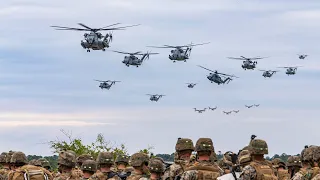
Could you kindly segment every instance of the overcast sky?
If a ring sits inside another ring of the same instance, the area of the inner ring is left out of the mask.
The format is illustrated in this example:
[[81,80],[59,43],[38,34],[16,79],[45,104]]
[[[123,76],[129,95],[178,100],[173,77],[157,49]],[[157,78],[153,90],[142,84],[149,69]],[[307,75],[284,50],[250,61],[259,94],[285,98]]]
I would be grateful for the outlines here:
[[[61,138],[65,138],[59,130],[71,131],[75,137],[81,137],[85,143],[94,141],[98,133],[103,133],[108,140],[117,144],[125,143],[131,154],[149,145],[154,146],[154,153],[172,153],[178,136],[192,138],[195,143],[199,137],[209,137],[213,139],[216,151],[236,151],[248,144],[251,133],[268,142],[270,154],[285,152],[289,154],[300,153],[304,145],[319,144],[319,120],[320,98],[319,94],[320,80],[319,45],[320,33],[320,1],[284,0],[113,0],[67,0],[44,1],[40,0],[12,0],[0,2],[0,151],[20,150],[28,154],[51,155],[52,151],[44,142]],[[81,47],[80,42],[83,38],[83,32],[71,31],[57,31],[49,26],[54,25],[76,27],[81,22],[93,28],[97,28],[120,22],[124,25],[142,24],[123,31],[114,31],[111,46],[106,52],[92,50],[89,54]],[[287,76],[283,68],[270,79],[265,79],[260,71],[244,71],[241,67],[242,61],[229,60],[227,56],[268,56],[268,59],[259,60],[258,69],[275,69],[279,66],[292,66],[301,65],[295,76]],[[145,46],[159,46],[164,44],[177,45],[184,45],[191,42],[200,43],[208,41],[212,44],[194,47],[189,62],[173,62],[168,59],[170,49],[152,49]],[[124,55],[108,51],[113,50],[132,52],[152,50],[161,54],[152,56],[140,67],[126,67],[122,62]],[[206,78],[209,72],[196,66],[199,65],[228,74],[234,74],[241,77],[225,85],[211,84]],[[122,81],[108,90],[102,91],[93,79]],[[204,108],[209,106],[218,106],[217,111],[210,111],[200,114],[195,112],[192,108]],[[151,102],[146,94],[166,94],[159,102]],[[221,111],[240,110],[238,114],[225,115]],[[185,86],[189,82],[200,83],[191,90]],[[244,104],[260,104],[260,107],[247,109]],[[310,54],[304,61],[298,58],[299,53]]]

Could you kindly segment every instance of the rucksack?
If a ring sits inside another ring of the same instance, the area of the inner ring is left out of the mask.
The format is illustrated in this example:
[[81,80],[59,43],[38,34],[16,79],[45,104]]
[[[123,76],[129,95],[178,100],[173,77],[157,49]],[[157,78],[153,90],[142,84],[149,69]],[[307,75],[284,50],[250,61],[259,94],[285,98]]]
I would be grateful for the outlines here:
[[283,169],[279,169],[278,172],[278,176],[279,180],[289,180],[290,178],[290,173],[289,175],[288,170]]
[[256,170],[257,175],[256,178],[256,180],[278,180],[278,179],[275,175],[274,171],[270,165],[269,163],[265,162],[257,162],[253,161],[249,164]]
[[215,165],[209,163],[205,163],[199,162],[201,163],[195,163],[194,165],[187,168],[186,167],[186,171],[192,170],[196,170],[198,173],[197,172],[198,178],[198,180],[215,180],[220,176],[220,172],[218,167]]
[[30,165],[25,165],[12,172],[12,175],[10,175],[9,180],[53,180],[53,178],[50,172],[47,170],[41,167]]

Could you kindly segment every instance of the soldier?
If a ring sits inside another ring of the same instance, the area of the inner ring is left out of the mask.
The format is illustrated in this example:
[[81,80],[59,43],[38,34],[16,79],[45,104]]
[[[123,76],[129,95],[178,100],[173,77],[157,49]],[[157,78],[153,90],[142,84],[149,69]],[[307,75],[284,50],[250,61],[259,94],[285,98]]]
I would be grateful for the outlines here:
[[[80,179],[84,180],[91,179],[91,178],[95,173],[97,169],[97,163],[93,160],[86,160],[81,162],[82,166],[81,164],[81,169],[83,173],[83,177]],[[93,179],[95,179],[94,177]]]
[[58,169],[60,173],[59,175],[54,178],[54,180],[79,180],[82,178],[79,175],[72,173],[72,171],[76,164],[76,160],[75,153],[72,151],[62,151],[59,153],[58,160]]
[[117,180],[121,179],[117,176],[117,173],[112,171],[111,168],[111,167],[114,163],[113,154],[109,152],[100,152],[98,155],[97,159],[98,167],[99,170],[93,175],[91,179],[98,179],[102,180],[111,179]]
[[166,180],[174,180],[176,176],[181,176],[185,169],[188,165],[190,161],[190,157],[194,149],[193,141],[191,139],[185,138],[178,138],[175,148],[176,152],[175,155],[175,159],[174,164],[173,164],[167,169],[166,170],[163,177]]
[[41,162],[35,159],[32,160],[28,162],[30,163],[27,164],[37,166],[39,167],[43,167],[41,165]]
[[290,176],[288,170],[286,169],[286,165],[280,158],[276,158],[272,160],[273,167],[275,170],[275,174],[278,178],[280,180],[289,180],[290,178]]
[[91,155],[87,154],[83,154],[79,156],[76,158],[77,165],[76,163],[76,167],[78,168],[81,168],[82,167],[82,163],[87,160],[93,160],[93,157]]
[[[319,165],[320,161],[320,147],[318,146],[314,149],[313,154],[313,158],[314,164],[315,164]],[[317,167],[313,169],[313,174],[314,178],[313,176],[312,180],[320,180],[320,177],[319,168],[317,165]]]
[[130,158],[129,163],[134,169],[134,170],[131,174],[127,179],[128,180],[148,180],[149,176],[148,175],[149,171],[148,170],[149,157],[147,154],[143,153],[134,153]]
[[12,168],[11,167],[11,161],[10,163],[11,159],[11,158],[13,154],[15,152],[10,150],[7,154],[6,157],[6,165],[7,163],[11,171]]
[[313,148],[311,145],[310,147],[306,146],[305,147],[301,153],[302,165],[302,166],[298,172],[293,176],[292,180],[297,180],[308,179],[308,180],[312,179],[313,173],[312,167],[314,163],[313,162]]
[[268,148],[267,144],[264,140],[258,139],[254,139],[250,141],[249,147],[252,160],[249,165],[245,166],[241,175],[239,176],[244,180],[261,180],[263,179],[276,180],[277,178],[271,164],[264,159],[264,154],[268,154]]
[[224,174],[228,174],[231,173],[233,165],[231,157],[229,154],[231,152],[227,152],[223,155],[223,159],[220,161],[219,166],[224,172]]
[[164,168],[165,166],[163,160],[159,158],[153,158],[152,160],[151,158],[149,165],[149,169],[151,174],[150,175],[150,180],[161,180],[164,173],[165,168]]
[[197,141],[195,149],[197,152],[198,157],[197,162],[190,166],[186,168],[186,171],[182,174],[181,179],[182,180],[195,180],[200,179],[213,180],[217,179],[217,177],[221,176],[223,173],[220,168],[216,165],[211,163],[210,158],[211,153],[214,151],[213,141],[209,138],[201,138]]
[[119,177],[123,180],[124,180],[132,173],[130,172],[126,171],[127,165],[128,167],[129,160],[128,156],[124,155],[118,155],[115,161],[115,162],[117,169],[117,173]]
[[242,170],[245,166],[246,166],[250,164],[251,160],[251,156],[249,150],[243,150],[239,153],[238,158],[238,160],[241,167]]
[[44,158],[41,158],[37,160],[41,163],[41,165],[42,167],[50,171],[51,170],[51,166],[49,161],[48,160]]
[[6,163],[6,155],[9,153],[3,152],[0,156],[0,163],[2,167],[0,170],[0,179],[6,179],[8,174],[10,170],[10,167],[8,163]]
[[301,158],[298,156],[290,156],[289,158],[288,156],[287,163],[288,171],[291,179],[298,171],[299,173],[299,171],[302,166]]
[[22,152],[19,151],[14,153],[13,154],[10,161],[11,166],[12,170],[14,170],[18,169],[18,168],[23,166],[27,164],[28,164],[27,158],[25,154]]

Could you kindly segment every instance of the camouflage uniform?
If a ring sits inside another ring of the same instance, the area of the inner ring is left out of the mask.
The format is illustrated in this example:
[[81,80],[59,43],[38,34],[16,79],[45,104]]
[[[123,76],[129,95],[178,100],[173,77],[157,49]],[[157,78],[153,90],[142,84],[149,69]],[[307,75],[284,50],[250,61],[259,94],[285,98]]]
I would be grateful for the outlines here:
[[[134,153],[130,158],[129,163],[132,167],[137,168],[141,167],[145,164],[148,164],[149,162],[149,156],[147,154],[141,153]],[[148,180],[149,176],[146,172],[144,172],[141,174],[136,173],[136,171],[135,171],[131,173],[131,175],[126,179],[129,180]]]
[[41,163],[41,165],[42,167],[48,170],[51,170],[51,166],[49,161],[48,160],[44,158],[41,158],[37,160]]
[[280,158],[276,158],[272,160],[273,167],[275,170],[276,176],[277,176],[279,180],[289,180],[290,178],[290,176],[288,170],[286,169],[286,165]]
[[250,164],[251,160],[252,160],[251,158],[250,151],[248,150],[243,149],[239,154],[238,157],[238,161],[240,165],[242,168]]
[[[125,155],[118,155],[115,161],[115,163],[117,166],[117,167],[116,171],[119,177],[124,180],[125,179],[129,176],[130,176],[130,175],[133,170],[131,171],[128,169],[131,167],[128,167],[129,159],[129,157]],[[118,166],[119,165],[121,164],[125,164],[123,165],[127,168],[123,169],[119,169]]]
[[[277,179],[277,178],[271,164],[265,160],[263,161],[258,161],[252,160],[249,165],[248,165],[243,168],[243,172],[241,173],[240,178],[243,180],[260,180],[264,178],[265,177],[268,179],[272,180],[273,179]],[[250,142],[249,146],[248,150],[249,149],[251,156],[268,154],[268,148],[267,144],[264,140],[258,139],[252,139]]]
[[58,176],[56,176],[54,179],[55,180],[80,180],[82,176],[82,175],[71,172],[73,171],[63,172],[64,167],[70,168],[74,168],[76,164],[76,160],[75,153],[72,151],[60,151],[58,159],[59,171],[63,171],[56,175]]
[[292,180],[304,180],[306,179],[311,180],[313,172],[312,171],[312,166],[311,168],[310,163],[313,159],[313,156],[312,147],[305,147],[301,153],[301,157],[303,166],[292,178]]
[[[87,180],[92,178],[94,174],[97,170],[97,163],[93,160],[84,160],[86,161],[82,161],[81,170],[84,172],[91,174],[91,176],[87,178],[83,176],[81,179],[82,180]],[[94,177],[93,179],[95,179]]]
[[[195,180],[199,179],[214,180],[218,177],[222,175],[223,175],[223,173],[219,167],[211,162],[210,160],[204,161],[197,160],[197,162],[186,168],[186,171],[182,174],[181,179],[182,180]],[[209,160],[211,154],[214,150],[213,141],[209,138],[201,138],[197,141],[195,149],[198,153],[202,153],[209,152]]]
[[83,154],[79,156],[76,158],[76,166],[77,168],[81,168],[82,167],[82,163],[87,160],[93,160],[93,157],[91,155],[87,154]]
[[[165,166],[164,161],[160,158],[154,158],[150,160],[149,164],[149,168],[151,175],[149,179],[152,180],[161,180],[164,172],[165,170]],[[155,175],[159,178],[154,178],[153,179],[152,174],[157,174]]]
[[174,164],[173,164],[168,168],[165,171],[163,177],[164,180],[174,180],[176,176],[181,176],[185,170],[185,169],[188,165],[190,161],[184,160],[179,159],[179,152],[188,150],[193,151],[194,151],[194,147],[193,142],[191,139],[185,138],[178,138],[175,148],[176,151],[175,156]]
[[[113,155],[113,154],[109,152],[100,152],[98,155],[97,160],[96,160],[98,163],[98,167],[101,168],[101,166],[106,166],[112,168],[110,167],[114,164]],[[118,177],[116,172],[112,171],[111,170],[107,172],[103,172],[100,170],[99,170],[89,179],[96,180],[104,180],[109,179],[116,180],[120,180],[120,178]]]
[[[7,176],[10,170],[9,168],[5,167],[2,167],[0,170],[0,180],[2,180],[7,179]],[[3,166],[5,163],[6,165],[6,155],[9,153],[3,152],[0,156],[0,164]]]
[[32,160],[28,162],[30,163],[27,164],[37,166],[41,167],[41,162],[35,159]]
[[[314,149],[313,154],[313,159],[315,163],[319,164],[320,162],[320,147],[318,146]],[[313,176],[315,176],[311,179],[314,180],[320,180],[319,167],[315,167],[313,171]]]
[[288,168],[290,176],[291,179],[298,171],[299,171],[302,166],[301,158],[298,156],[289,156],[287,160],[287,164],[286,164]]

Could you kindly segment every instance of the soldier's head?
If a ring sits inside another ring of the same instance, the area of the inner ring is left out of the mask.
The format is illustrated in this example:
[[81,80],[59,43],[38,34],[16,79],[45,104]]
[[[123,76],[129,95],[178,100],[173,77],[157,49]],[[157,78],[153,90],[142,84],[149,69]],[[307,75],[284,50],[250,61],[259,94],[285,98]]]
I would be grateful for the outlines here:
[[240,152],[238,156],[238,161],[241,166],[241,167],[245,167],[245,166],[249,165],[252,159],[251,158],[250,151],[248,150],[244,150],[240,151]]
[[178,138],[175,148],[176,151],[178,155],[178,158],[182,160],[186,160],[189,161],[191,155],[194,150],[194,148],[193,141],[191,139],[185,138]]
[[249,146],[251,157],[256,160],[261,160],[263,159],[265,154],[268,154],[268,146],[266,142],[267,141],[265,141],[261,139],[254,139],[250,142]]
[[129,164],[133,167],[135,171],[140,173],[144,173],[148,172],[149,156],[147,154],[139,152],[134,154],[130,157]]
[[9,165],[6,163],[6,155],[9,153],[4,152],[2,154],[1,152],[0,158],[0,162],[1,166],[5,166],[4,167]]
[[211,155],[213,151],[214,153],[214,148],[212,140],[209,138],[199,138],[197,142],[196,143],[195,151],[197,151],[198,159],[199,160],[210,160],[210,155]]
[[302,166],[305,167],[311,166],[312,168],[314,165],[314,160],[313,162],[314,157],[313,156],[314,152],[313,154],[314,150],[318,147],[314,146],[310,146],[306,148],[301,152]]
[[14,170],[15,169],[16,169],[27,164],[28,164],[27,158],[26,155],[22,152],[19,151],[14,153],[13,154],[11,158],[10,162]]
[[124,170],[128,165],[129,161],[129,157],[125,155],[119,155],[116,157],[115,164],[116,164],[118,169]]
[[48,170],[51,170],[51,166],[49,161],[48,160],[44,158],[41,158],[37,160],[41,163],[41,165],[42,167]]
[[87,160],[93,160],[93,157],[91,155],[87,154],[83,154],[79,156],[76,158],[76,165],[79,167],[81,167],[83,162]]
[[98,155],[97,160],[96,160],[98,164],[98,169],[99,167],[100,171],[105,172],[109,172],[111,167],[114,163],[114,159],[112,158],[114,158],[113,153],[109,152],[100,152]]
[[315,166],[319,167],[320,161],[320,146],[316,146],[313,150],[313,156],[314,166]]
[[70,151],[62,151],[59,153],[58,160],[59,171],[62,172],[69,172],[75,167],[76,163],[76,157],[74,152],[69,150]]
[[41,162],[39,160],[35,159],[32,160],[28,162],[30,163],[27,164],[35,166],[42,167],[41,164]]
[[96,161],[92,160],[86,160],[82,162],[81,171],[82,169],[84,178],[90,178],[90,176],[92,176],[97,170],[97,165]]
[[11,169],[11,158],[15,151],[11,151],[11,149],[6,155],[6,163]]
[[276,158],[272,160],[272,164],[274,169],[286,169],[286,165],[284,161],[279,158]]
[[157,158],[152,158],[149,163],[149,170],[151,174],[151,179],[160,179],[160,178],[163,174],[165,170],[165,165],[163,159],[156,157]]
[[299,171],[302,166],[302,162],[300,157],[298,156],[290,156],[289,158],[288,156],[287,163],[288,164],[286,164],[288,168],[291,179],[293,177],[295,173],[299,172]]

